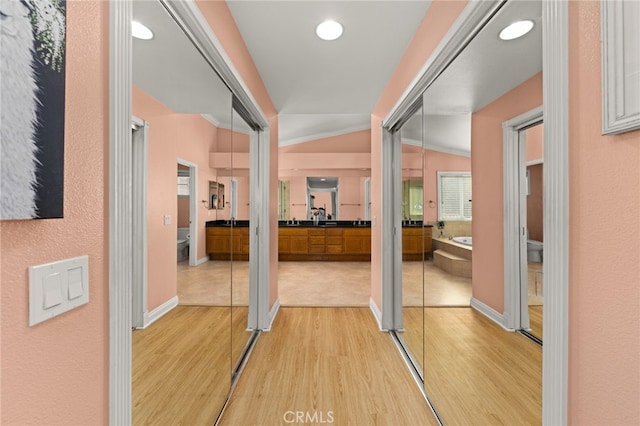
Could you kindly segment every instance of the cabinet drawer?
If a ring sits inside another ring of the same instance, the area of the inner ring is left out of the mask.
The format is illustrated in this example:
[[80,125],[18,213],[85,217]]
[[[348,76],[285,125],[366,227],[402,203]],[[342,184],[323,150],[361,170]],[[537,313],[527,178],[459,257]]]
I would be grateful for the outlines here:
[[327,236],[326,239],[326,244],[329,245],[342,245],[343,239],[341,236]]
[[324,245],[325,243],[325,237],[323,236],[310,236],[309,239],[309,243],[312,245]]

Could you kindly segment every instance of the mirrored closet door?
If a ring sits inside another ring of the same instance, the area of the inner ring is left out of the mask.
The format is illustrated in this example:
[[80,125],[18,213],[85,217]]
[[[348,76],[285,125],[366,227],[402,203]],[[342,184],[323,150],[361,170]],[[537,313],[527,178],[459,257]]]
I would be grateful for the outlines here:
[[[232,94],[160,1],[133,1],[133,19],[151,29],[151,39],[133,39],[133,114],[146,123],[148,136],[147,153],[146,246],[147,273],[146,283],[134,282],[145,289],[144,306],[133,308],[143,310],[143,324],[133,332],[133,369],[132,378],[133,424],[214,424],[230,391],[234,357],[232,350],[232,231],[228,205],[230,185],[221,180],[231,175],[231,151],[223,147],[231,146]],[[210,162],[211,154],[221,152],[230,168],[225,172]]]
[[406,345],[409,353],[420,375],[424,373],[424,324],[423,313],[424,291],[424,245],[423,222],[424,205],[423,188],[423,150],[422,146],[423,132],[423,109],[421,103],[415,111],[399,130],[401,146],[401,184],[400,188],[401,196],[401,219],[400,223],[402,235],[402,312],[404,329],[400,336]]

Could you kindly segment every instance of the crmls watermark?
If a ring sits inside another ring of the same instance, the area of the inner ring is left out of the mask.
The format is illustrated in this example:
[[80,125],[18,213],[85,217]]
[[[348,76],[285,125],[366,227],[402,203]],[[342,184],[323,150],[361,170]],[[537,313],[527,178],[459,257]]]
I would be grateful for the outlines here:
[[298,423],[306,424],[304,423],[323,424],[330,424],[334,422],[334,415],[333,411],[316,411],[312,412],[308,411],[288,411],[283,414],[283,419],[285,423]]

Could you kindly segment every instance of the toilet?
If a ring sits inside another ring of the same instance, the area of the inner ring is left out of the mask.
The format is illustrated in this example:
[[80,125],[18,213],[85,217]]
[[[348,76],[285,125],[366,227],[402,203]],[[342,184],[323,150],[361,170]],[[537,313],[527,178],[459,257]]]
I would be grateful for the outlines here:
[[177,261],[183,261],[188,259],[190,238],[189,228],[178,228],[177,233]]
[[536,262],[538,263],[543,262],[543,242],[538,241],[534,240],[527,240],[527,258],[528,262]]

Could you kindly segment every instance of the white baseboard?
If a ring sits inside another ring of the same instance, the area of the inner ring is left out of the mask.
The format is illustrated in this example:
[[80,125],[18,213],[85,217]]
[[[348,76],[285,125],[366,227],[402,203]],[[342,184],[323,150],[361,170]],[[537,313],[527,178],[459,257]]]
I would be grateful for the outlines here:
[[472,296],[470,303],[471,307],[484,315],[488,318],[493,321],[504,329],[508,331],[514,331],[504,326],[504,319],[503,315],[484,303],[473,297]]
[[207,256],[196,261],[196,265],[194,266],[198,266],[203,264],[209,261],[209,257]]
[[275,302],[270,312],[269,313],[269,324],[267,329],[263,330],[264,331],[270,331],[273,323],[278,312],[280,307],[280,301],[278,297]]
[[178,305],[178,296],[175,296],[162,304],[150,312],[144,312],[144,323],[143,328],[147,327],[167,313]]
[[382,328],[382,313],[375,302],[372,298],[370,298],[369,303],[369,307],[372,312],[380,330],[383,331],[389,331]]

